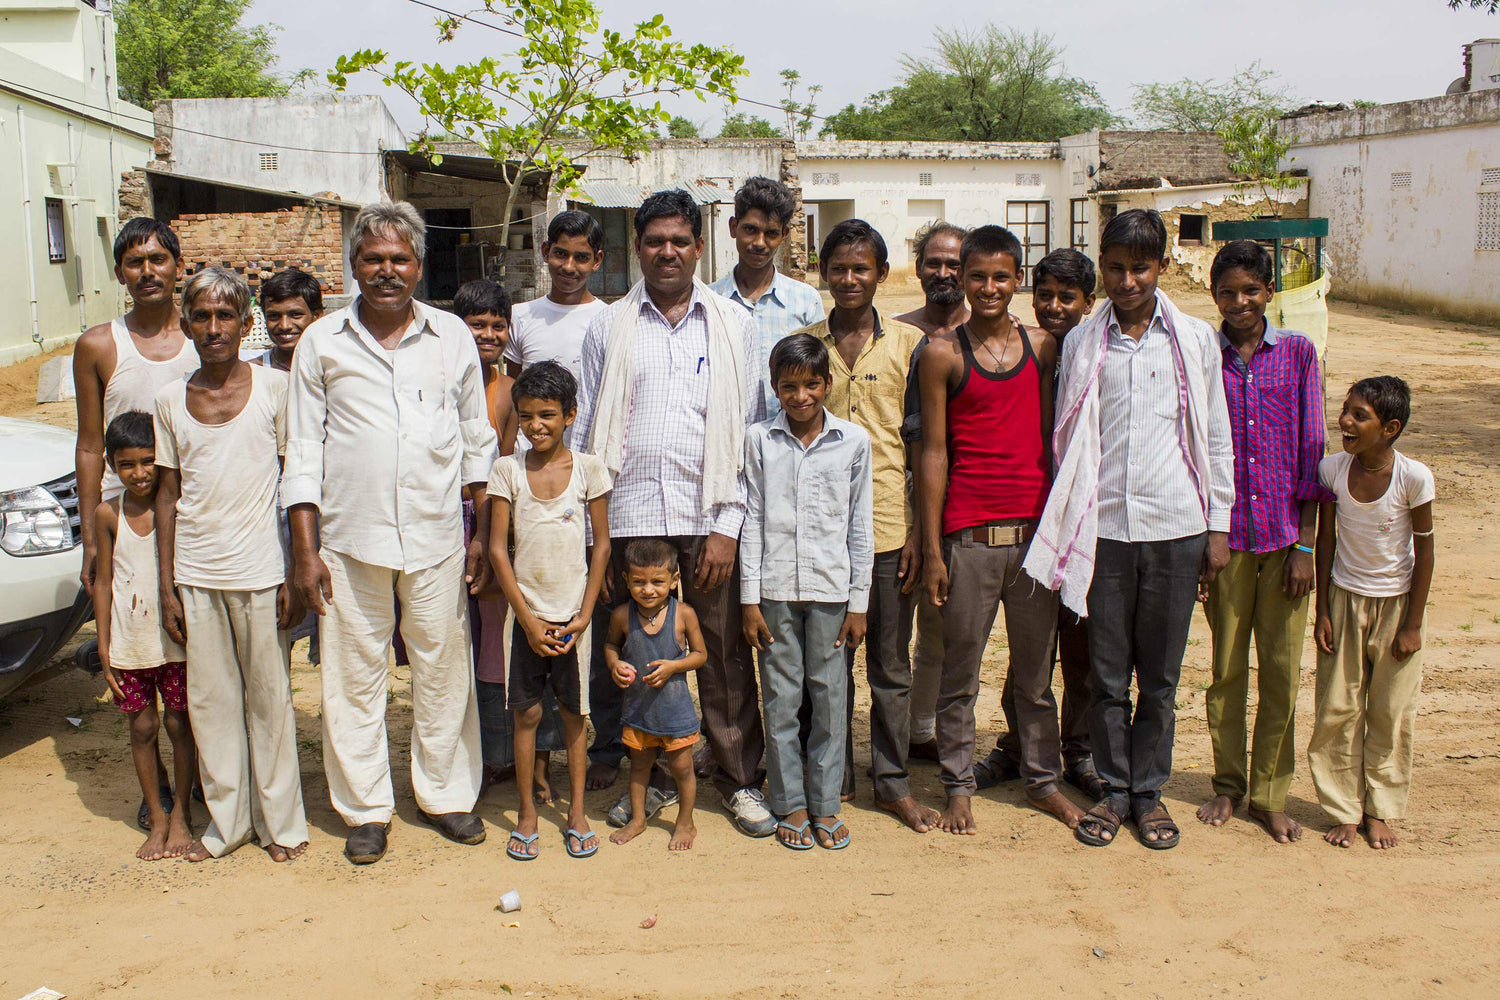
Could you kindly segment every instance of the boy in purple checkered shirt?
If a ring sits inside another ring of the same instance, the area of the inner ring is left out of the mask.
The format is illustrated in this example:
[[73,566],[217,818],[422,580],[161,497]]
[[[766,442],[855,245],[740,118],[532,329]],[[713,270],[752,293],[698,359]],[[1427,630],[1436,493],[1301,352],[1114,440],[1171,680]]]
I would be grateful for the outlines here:
[[[1329,499],[1316,474],[1326,446],[1321,376],[1313,343],[1301,334],[1271,327],[1264,315],[1275,288],[1270,253],[1254,241],[1240,239],[1221,248],[1211,267],[1211,289],[1224,321],[1218,330],[1235,455],[1235,496],[1229,537],[1230,561],[1213,582],[1205,607],[1213,638],[1213,679],[1205,699],[1214,755],[1213,797],[1198,810],[1199,821],[1214,827],[1223,825],[1248,795],[1248,813],[1280,844],[1300,839],[1302,828],[1285,814],[1285,801],[1295,762],[1294,712],[1307,619],[1307,601],[1315,576],[1313,549],[1318,503]],[[1258,658],[1258,702],[1248,768],[1246,758],[1249,643],[1253,632]]]

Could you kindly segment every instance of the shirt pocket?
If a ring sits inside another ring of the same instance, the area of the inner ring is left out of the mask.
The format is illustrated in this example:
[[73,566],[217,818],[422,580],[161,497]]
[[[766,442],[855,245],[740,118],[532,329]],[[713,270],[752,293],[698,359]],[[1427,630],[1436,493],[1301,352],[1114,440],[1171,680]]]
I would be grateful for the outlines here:
[[1161,384],[1153,387],[1155,393],[1152,403],[1152,411],[1160,418],[1175,423],[1180,419],[1182,401],[1175,373],[1169,370],[1165,372],[1158,372],[1154,381]]
[[[815,475],[810,485],[813,519],[819,528],[835,529],[849,518],[851,484],[846,475],[833,475],[826,472]],[[806,527],[815,527],[811,523]]]
[[1265,379],[1259,384],[1258,391],[1261,418],[1269,426],[1279,428],[1294,427],[1298,421],[1299,406],[1295,383],[1289,380],[1277,380]]

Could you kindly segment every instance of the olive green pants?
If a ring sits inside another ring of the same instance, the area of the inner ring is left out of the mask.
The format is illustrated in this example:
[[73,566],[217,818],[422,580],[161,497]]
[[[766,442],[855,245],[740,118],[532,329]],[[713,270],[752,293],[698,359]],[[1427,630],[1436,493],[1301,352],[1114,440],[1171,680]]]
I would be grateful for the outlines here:
[[[1307,623],[1307,597],[1291,601],[1282,587],[1284,565],[1290,548],[1262,554],[1232,550],[1229,563],[1215,578],[1207,605],[1207,618],[1213,637],[1213,679],[1205,697],[1214,758],[1213,792],[1241,800],[1248,795],[1251,806],[1270,812],[1282,812],[1295,765],[1295,705],[1300,676],[1301,654]],[[1247,769],[1247,730],[1249,679],[1249,652],[1252,634],[1256,648],[1258,701]]]

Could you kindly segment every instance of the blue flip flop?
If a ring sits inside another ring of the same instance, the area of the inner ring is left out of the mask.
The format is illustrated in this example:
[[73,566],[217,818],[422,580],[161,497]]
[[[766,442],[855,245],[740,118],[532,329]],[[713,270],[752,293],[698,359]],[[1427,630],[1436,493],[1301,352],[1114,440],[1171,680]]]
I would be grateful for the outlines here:
[[518,852],[513,849],[510,842],[508,842],[505,851],[508,856],[514,860],[527,862],[536,860],[538,855],[525,853],[524,847],[529,847],[539,839],[540,833],[535,833],[528,836],[522,835],[517,831],[512,831],[510,837],[512,841],[520,841],[524,849]]
[[834,834],[845,825],[842,820],[837,820],[831,826],[818,823],[812,823],[813,829],[828,836],[830,843],[825,844],[815,838],[815,842],[826,850],[842,850],[847,847],[852,837],[847,835],[842,841],[834,840]]
[[805,851],[812,850],[815,845],[814,843],[802,843],[801,838],[811,824],[809,820],[805,820],[798,826],[785,821],[780,821],[776,824],[778,829],[784,828],[795,833],[798,841],[793,842],[777,838],[778,842],[788,849],[799,851]]
[[[565,831],[565,849],[570,857],[577,859],[583,859],[591,857],[596,854],[599,848],[597,834],[591,832],[582,832],[571,828]],[[596,842],[594,847],[584,851],[581,845],[591,836],[595,838]],[[573,846],[575,839],[580,846],[576,851]]]

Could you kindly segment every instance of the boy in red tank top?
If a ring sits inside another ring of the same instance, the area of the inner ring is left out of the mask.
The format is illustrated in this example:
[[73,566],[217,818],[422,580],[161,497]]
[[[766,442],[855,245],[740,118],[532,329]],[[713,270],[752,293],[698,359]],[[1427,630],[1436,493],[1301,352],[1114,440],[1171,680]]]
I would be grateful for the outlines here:
[[1028,330],[1011,319],[1008,306],[1021,279],[1022,249],[1014,234],[996,225],[972,230],[961,248],[962,281],[972,315],[950,341],[930,341],[920,360],[923,442],[919,475],[923,547],[923,594],[942,611],[945,649],[937,712],[937,735],[942,779],[949,799],[938,824],[952,834],[976,832],[970,804],[977,786],[972,761],[975,738],[974,710],[983,655],[998,608],[1004,604],[1023,773],[1029,802],[1073,828],[1084,813],[1059,790],[1060,740],[1056,703],[1051,688],[1052,654],[1057,622],[1057,595],[1026,578],[1021,569],[1036,522],[1045,505],[1051,480],[1052,382],[1058,347],[1044,329]]

